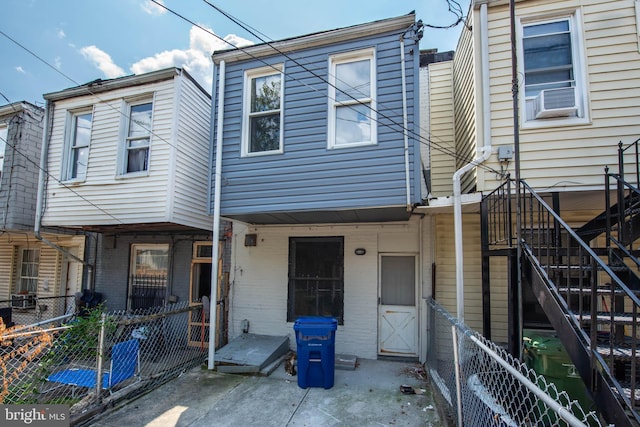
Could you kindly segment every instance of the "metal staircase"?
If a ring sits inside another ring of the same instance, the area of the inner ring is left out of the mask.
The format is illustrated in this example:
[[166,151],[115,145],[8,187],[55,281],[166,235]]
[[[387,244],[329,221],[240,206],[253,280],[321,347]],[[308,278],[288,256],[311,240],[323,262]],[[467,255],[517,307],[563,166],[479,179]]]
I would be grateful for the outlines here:
[[[506,256],[510,258],[510,341],[517,341],[527,314],[541,308],[548,325],[554,329],[587,387],[602,417],[616,426],[640,426],[640,335],[638,315],[640,304],[639,252],[634,246],[640,235],[640,192],[638,182],[638,141],[628,147],[619,146],[619,173],[611,173],[605,169],[605,211],[575,231],[561,217],[555,195],[540,196],[523,181],[517,182],[509,180],[482,200],[483,261],[492,256]],[[624,161],[636,165],[636,183],[625,182]],[[510,342],[510,349],[515,353],[521,343]],[[528,302],[523,297],[526,290],[536,301]],[[629,162],[628,155],[635,156],[635,161]],[[490,279],[487,272],[483,280]]]

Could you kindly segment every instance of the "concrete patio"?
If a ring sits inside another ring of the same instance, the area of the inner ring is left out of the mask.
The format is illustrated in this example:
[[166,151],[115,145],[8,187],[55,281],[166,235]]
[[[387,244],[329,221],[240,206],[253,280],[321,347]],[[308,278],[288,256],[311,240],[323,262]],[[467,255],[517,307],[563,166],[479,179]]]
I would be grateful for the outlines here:
[[[312,387],[305,389],[298,387],[297,377],[288,375],[281,363],[269,376],[220,373],[202,368],[193,369],[153,391],[135,400],[127,402],[100,415],[86,425],[101,427],[145,426],[154,427],[185,426],[195,427],[214,426],[382,426],[447,426],[438,411],[431,389],[419,364],[382,360],[359,359],[355,370],[335,370],[334,386],[329,389]],[[400,391],[402,385],[412,386],[418,394],[405,394]]]

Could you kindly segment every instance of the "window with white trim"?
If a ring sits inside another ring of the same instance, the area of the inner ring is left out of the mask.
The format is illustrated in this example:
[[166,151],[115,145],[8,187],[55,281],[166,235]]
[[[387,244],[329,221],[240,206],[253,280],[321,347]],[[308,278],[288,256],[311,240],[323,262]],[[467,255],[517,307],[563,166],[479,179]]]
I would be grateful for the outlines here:
[[131,104],[128,107],[126,125],[126,131],[124,145],[123,168],[121,173],[125,174],[147,172],[149,167],[149,157],[152,128],[152,102]]
[[132,244],[131,249],[130,271],[129,286],[129,308],[136,309],[154,307],[164,305],[168,283],[169,261],[169,244]]
[[283,152],[282,116],[283,78],[283,67],[282,64],[245,71],[243,114],[242,155],[253,155],[279,153]]
[[35,294],[37,291],[39,272],[40,250],[31,248],[20,248],[19,251],[20,256],[19,265],[18,280],[16,286],[16,294]]
[[8,135],[8,126],[4,125],[0,125],[0,178],[1,180],[4,164],[5,153]]
[[376,97],[375,50],[373,48],[335,55],[329,57],[329,85],[328,96],[329,100],[328,129],[328,148],[334,148],[376,144],[377,140],[376,111]]
[[63,178],[64,180],[83,181],[86,179],[89,155],[89,148],[91,136],[92,118],[92,111],[71,113],[67,135],[65,159]]
[[556,18],[537,21],[521,21],[520,31],[521,43],[521,67],[524,77],[525,122],[543,122],[550,119],[582,119],[586,117],[585,105],[586,95],[586,87],[584,81],[584,61],[581,54],[581,42],[579,38],[578,20],[575,14]]

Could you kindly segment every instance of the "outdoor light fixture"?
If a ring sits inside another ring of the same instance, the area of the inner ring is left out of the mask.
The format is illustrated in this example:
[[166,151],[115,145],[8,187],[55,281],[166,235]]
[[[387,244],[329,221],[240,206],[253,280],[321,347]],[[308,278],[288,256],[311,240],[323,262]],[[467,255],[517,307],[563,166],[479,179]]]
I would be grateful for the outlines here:
[[357,255],[365,255],[366,253],[366,249],[364,248],[356,248],[354,252],[356,256]]

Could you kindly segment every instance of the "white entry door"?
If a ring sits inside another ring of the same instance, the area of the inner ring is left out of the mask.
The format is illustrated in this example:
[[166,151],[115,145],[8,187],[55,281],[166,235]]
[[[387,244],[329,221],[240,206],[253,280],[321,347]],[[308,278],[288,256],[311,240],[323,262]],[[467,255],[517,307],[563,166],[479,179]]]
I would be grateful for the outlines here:
[[416,298],[416,255],[380,255],[379,317],[379,354],[390,356],[417,356],[417,344],[418,340]]

